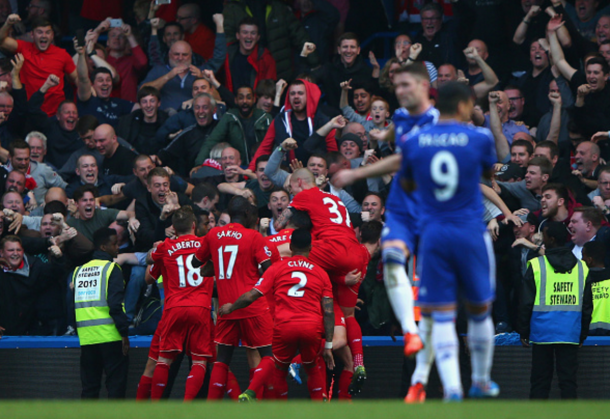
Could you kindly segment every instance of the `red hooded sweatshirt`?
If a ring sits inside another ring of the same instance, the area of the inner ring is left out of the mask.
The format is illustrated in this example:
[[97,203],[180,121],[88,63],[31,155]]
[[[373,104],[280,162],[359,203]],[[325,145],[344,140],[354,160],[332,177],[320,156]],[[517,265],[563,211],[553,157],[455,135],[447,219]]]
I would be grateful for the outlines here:
[[[287,138],[292,137],[292,127],[290,115],[292,111],[289,99],[289,95],[286,95],[284,109],[275,117],[257,151],[251,161],[249,168],[254,171],[256,168],[256,161],[259,156],[272,153],[275,144],[279,144]],[[316,112],[321,95],[321,92],[317,85],[305,80],[299,79],[305,84],[307,101],[306,106],[306,112],[310,136],[322,126],[314,126]],[[332,151],[338,151],[334,128],[325,138],[327,152]],[[290,150],[289,155],[289,161],[295,158],[294,152]],[[276,134],[281,136],[276,143]],[[276,122],[282,125],[276,128]]]

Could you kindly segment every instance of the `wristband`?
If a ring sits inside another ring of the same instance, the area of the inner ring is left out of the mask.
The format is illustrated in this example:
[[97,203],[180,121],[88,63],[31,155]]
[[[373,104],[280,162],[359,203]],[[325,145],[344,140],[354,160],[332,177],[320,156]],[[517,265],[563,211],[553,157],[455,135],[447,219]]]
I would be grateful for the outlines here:
[[89,52],[88,56],[91,57],[95,55],[97,55],[97,51],[95,49],[90,53]]
[[277,149],[279,152],[283,152],[285,151],[282,147],[281,145],[280,146],[279,145]]
[[332,341],[330,342],[325,342],[324,348],[327,349],[332,349],[333,347]]
[[522,22],[526,24],[530,24],[530,21],[528,21],[525,19],[523,19]]

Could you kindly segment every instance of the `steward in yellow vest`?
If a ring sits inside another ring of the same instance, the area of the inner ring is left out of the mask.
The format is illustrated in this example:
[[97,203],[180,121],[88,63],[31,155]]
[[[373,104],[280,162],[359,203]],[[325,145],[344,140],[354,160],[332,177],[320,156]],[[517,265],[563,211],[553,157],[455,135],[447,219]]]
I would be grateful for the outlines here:
[[563,223],[550,221],[543,226],[543,240],[546,255],[530,260],[522,286],[518,315],[518,329],[524,346],[532,346],[532,361],[530,399],[548,399],[553,373],[556,367],[562,399],[577,398],[577,386],[576,381],[578,348],[586,338],[588,325],[582,325],[582,302],[585,279],[588,272],[587,266],[575,257],[569,248],[565,246],[568,233]]
[[128,335],[129,321],[125,313],[123,304],[124,296],[124,282],[121,268],[112,261],[118,252],[118,242],[116,230],[108,228],[101,228],[94,233],[93,240],[95,250],[91,261],[75,269],[72,277],[77,331],[81,346],[81,363],[82,398],[99,398],[101,386],[102,372],[106,373],[106,386],[109,398],[125,398],[125,393],[129,361],[128,357],[129,343]]
[[585,244],[583,248],[582,257],[589,267],[589,274],[586,281],[583,299],[583,323],[589,324],[589,335],[598,336],[610,336],[610,269],[605,268],[604,261],[607,250],[603,242],[597,241],[593,241]]

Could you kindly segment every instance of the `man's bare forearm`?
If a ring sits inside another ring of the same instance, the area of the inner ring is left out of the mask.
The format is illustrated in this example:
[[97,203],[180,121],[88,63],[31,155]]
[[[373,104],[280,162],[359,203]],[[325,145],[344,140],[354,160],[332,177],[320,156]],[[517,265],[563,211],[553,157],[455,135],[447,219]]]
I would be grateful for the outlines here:
[[287,208],[279,215],[277,220],[274,220],[274,228],[277,232],[278,231],[286,227],[290,218],[291,218],[293,214],[291,208]]
[[334,325],[335,321],[334,317],[333,300],[332,298],[324,297],[322,301],[324,324],[325,338],[326,342],[332,342],[334,335]]

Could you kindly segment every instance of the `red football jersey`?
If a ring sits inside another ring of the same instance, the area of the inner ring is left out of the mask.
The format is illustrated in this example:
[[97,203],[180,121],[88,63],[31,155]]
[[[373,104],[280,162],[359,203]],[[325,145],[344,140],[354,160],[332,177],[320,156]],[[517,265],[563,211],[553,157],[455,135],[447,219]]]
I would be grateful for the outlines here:
[[320,190],[316,187],[302,191],[295,196],[289,206],[295,209],[307,212],[311,218],[312,224],[312,234],[315,239],[346,240],[358,243],[355,233],[352,227],[348,211],[341,199],[332,194]]
[[277,233],[275,235],[267,236],[265,239],[268,243],[273,245],[276,247],[285,244],[289,244],[291,240],[292,232],[295,230],[293,229],[286,228],[281,230]]
[[327,273],[303,256],[293,256],[273,265],[264,273],[262,278],[257,282],[255,288],[264,295],[271,293],[274,295],[275,307],[275,315],[274,320],[276,326],[291,322],[318,323],[323,331],[323,314],[320,300],[324,297],[333,298],[331,283]]
[[[201,247],[197,249],[195,257],[200,261],[204,263],[211,259],[214,265],[219,304],[233,303],[244,293],[251,290],[256,283],[259,277],[258,265],[272,258],[272,252],[267,245],[265,240],[259,232],[247,228],[237,223],[232,223],[222,227],[217,227],[211,230],[203,239]],[[257,316],[269,308],[265,299],[259,299],[248,307],[222,317],[226,319],[239,319]]]
[[200,270],[193,268],[192,261],[196,250],[201,247],[201,238],[193,235],[185,235],[175,239],[167,239],[157,247],[151,256],[154,262],[150,270],[154,278],[160,270],[163,277],[165,296],[165,309],[193,306],[210,308],[213,286],[212,281],[200,275]]

